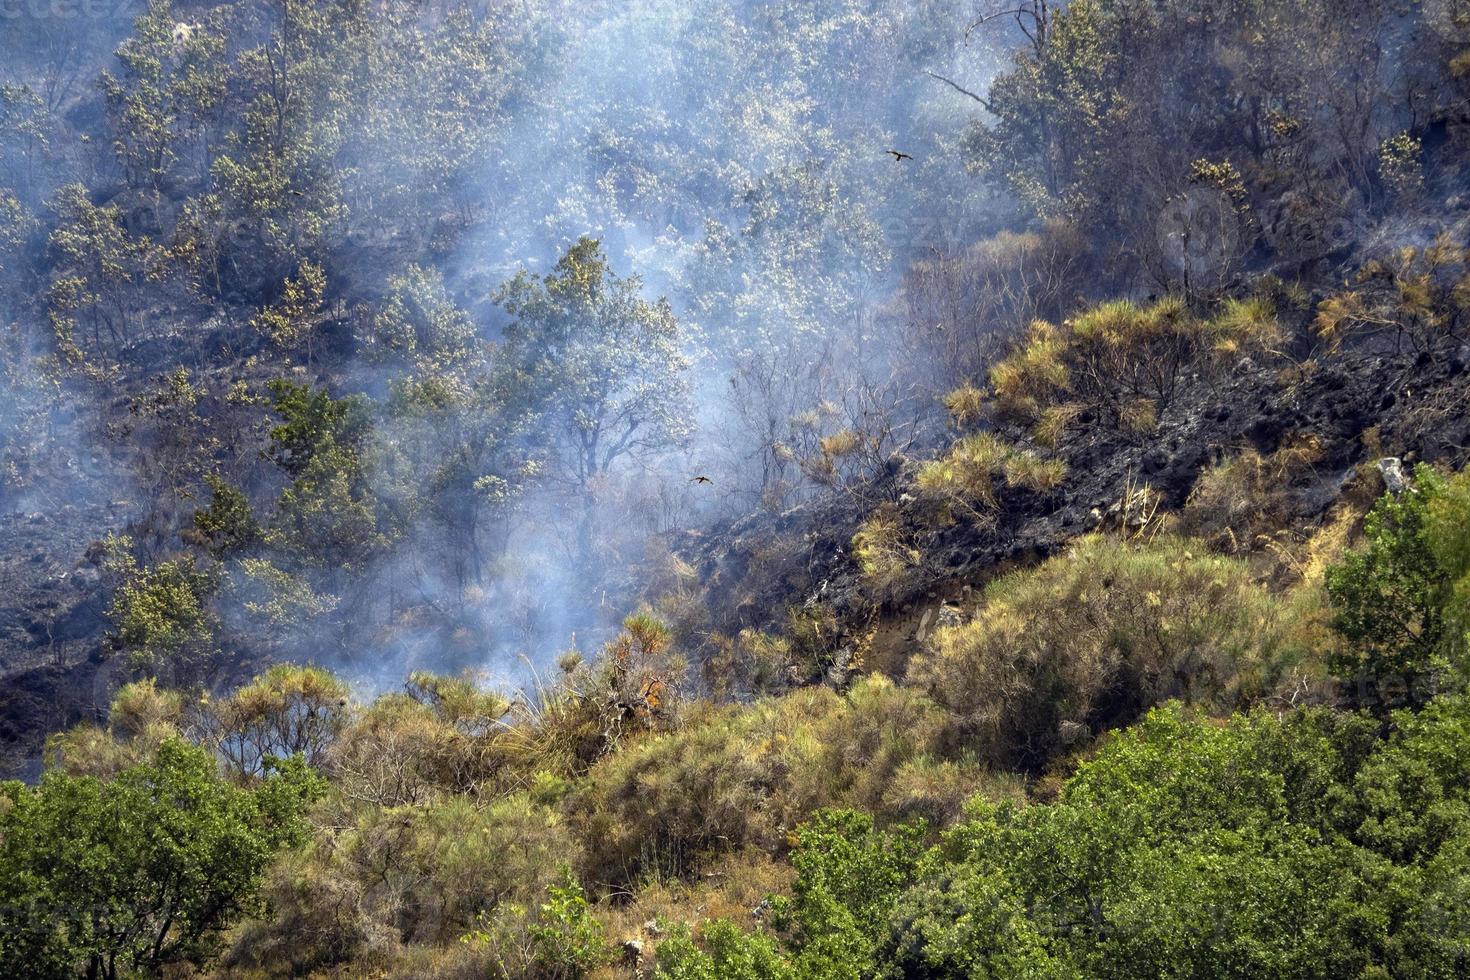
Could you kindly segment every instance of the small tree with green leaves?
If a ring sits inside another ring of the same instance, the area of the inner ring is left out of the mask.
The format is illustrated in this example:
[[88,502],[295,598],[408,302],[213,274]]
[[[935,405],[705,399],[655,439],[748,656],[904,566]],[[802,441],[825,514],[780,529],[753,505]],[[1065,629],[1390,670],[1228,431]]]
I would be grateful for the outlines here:
[[315,331],[324,318],[327,279],[322,267],[310,261],[301,261],[295,274],[285,279],[275,302],[260,310],[251,320],[251,326],[268,336],[275,345],[285,351],[303,350],[308,367],[313,361]]
[[[1333,670],[1343,679],[1379,685],[1390,679],[1406,686],[1411,703],[1422,704],[1435,677],[1450,665],[1449,656],[1458,645],[1450,628],[1452,602],[1467,569],[1466,529],[1454,525],[1460,510],[1452,505],[1464,497],[1465,474],[1451,481],[1427,464],[1417,467],[1411,487],[1381,497],[1364,521],[1365,547],[1348,554],[1326,573],[1327,593],[1335,611],[1334,626],[1350,644],[1333,657]],[[1379,710],[1390,707],[1377,697]]]
[[204,479],[212,494],[210,506],[195,512],[193,516],[193,529],[195,540],[219,560],[249,549],[260,541],[261,530],[247,496],[218,474],[208,474]]
[[560,881],[549,887],[546,900],[535,912],[515,903],[503,903],[481,919],[481,928],[465,936],[465,942],[485,946],[489,951],[497,976],[512,980],[580,980],[609,961],[609,949],[601,923],[593,916],[584,892],[566,867],[562,867]]
[[8,913],[0,919],[0,973],[41,978],[153,976],[172,964],[206,965],[218,949],[220,934],[243,914],[256,910],[257,889],[266,866],[279,849],[301,843],[309,836],[303,810],[322,790],[321,781],[298,760],[277,765],[254,789],[233,787],[219,776],[214,760],[206,751],[176,739],[162,742],[154,758],[131,767],[110,781],[52,771],[34,788],[16,782],[0,785],[0,902]]
[[104,350],[104,336],[117,348],[132,340],[137,318],[137,296],[146,281],[152,246],[147,238],[134,238],[123,225],[121,209],[115,205],[94,205],[85,186],[73,183],[59,189],[50,203],[58,218],[49,240],[52,263],[52,280],[48,296],[53,327],[63,348],[76,352],[83,336],[90,335],[92,352]]
[[370,356],[377,360],[392,361],[437,360],[450,363],[463,359],[469,351],[475,336],[475,326],[468,313],[456,304],[446,289],[442,274],[436,269],[413,264],[402,274],[388,280],[389,296],[370,321],[367,341]]
[[213,654],[217,624],[210,606],[218,585],[213,570],[198,568],[193,558],[179,558],[144,569],[131,568],[127,578],[114,595],[109,612],[115,644],[130,656],[137,666],[153,668],[164,666],[185,669],[199,665]]
[[524,405],[539,418],[544,450],[550,463],[548,476],[578,495],[584,508],[578,531],[581,554],[592,555],[592,511],[597,484],[610,469],[624,459],[645,460],[681,444],[691,431],[686,359],[681,352],[678,325],[668,302],[643,300],[640,280],[615,275],[599,241],[584,237],[574,244],[545,278],[522,273],[502,287],[497,300],[516,320],[506,328],[503,361],[512,402]]

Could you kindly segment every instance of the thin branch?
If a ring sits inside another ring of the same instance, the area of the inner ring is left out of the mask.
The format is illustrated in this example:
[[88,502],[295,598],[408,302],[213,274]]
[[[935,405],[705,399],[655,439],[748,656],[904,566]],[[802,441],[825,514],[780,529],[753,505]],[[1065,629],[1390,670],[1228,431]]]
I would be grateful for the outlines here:
[[943,83],[980,104],[987,111],[994,114],[994,110],[990,101],[945,77],[929,71],[925,70],[925,74],[934,79]]
[[967,44],[973,32],[991,21],[1008,16],[1015,16],[1019,19],[1020,15],[1029,15],[1035,18],[1036,14],[1034,10],[1022,8],[992,12],[981,16],[966,27],[964,34],[964,39]]

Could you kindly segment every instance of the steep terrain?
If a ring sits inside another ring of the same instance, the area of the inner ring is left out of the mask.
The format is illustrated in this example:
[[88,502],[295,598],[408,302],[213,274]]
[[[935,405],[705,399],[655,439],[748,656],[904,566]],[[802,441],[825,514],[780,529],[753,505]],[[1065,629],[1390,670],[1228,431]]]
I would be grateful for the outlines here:
[[32,5],[0,24],[0,776],[0,974],[43,977],[485,977],[513,980],[878,980],[885,977],[1462,976],[1470,970],[1470,434],[1470,32],[1456,5],[1343,0],[1031,0],[977,9],[967,0],[657,0],[427,4],[403,0],[155,0],[143,8],[66,19]]

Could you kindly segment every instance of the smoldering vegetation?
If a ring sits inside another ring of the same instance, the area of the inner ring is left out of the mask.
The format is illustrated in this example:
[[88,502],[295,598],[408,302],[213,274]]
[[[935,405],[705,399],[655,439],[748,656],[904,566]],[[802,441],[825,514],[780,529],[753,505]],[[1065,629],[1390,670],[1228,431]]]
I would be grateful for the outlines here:
[[1470,849],[1470,410],[1470,31],[1457,3],[1362,0],[501,0],[156,0],[145,7],[0,0],[0,768],[31,781],[0,783],[0,973],[31,976],[491,976],[508,980],[1038,976],[1461,976],[1468,971],[1463,899]]
[[[854,515],[912,506],[913,459],[939,454],[964,415],[950,412],[1037,323],[1061,324],[1096,298],[1177,296],[1195,324],[1214,323],[1211,307],[1268,272],[1293,288],[1271,313],[1296,322],[1278,338],[1300,359],[1325,342],[1300,311],[1371,248],[1433,243],[1427,206],[1456,199],[1457,89],[1439,84],[1457,43],[1452,17],[1373,4],[1168,5],[1148,12],[1123,3],[981,11],[961,2],[341,3],[241,0],[7,12],[0,193],[7,350],[0,407],[6,510],[31,526],[82,513],[29,587],[84,581],[105,601],[54,598],[45,620],[69,623],[59,647],[24,603],[15,609],[7,670],[84,663],[99,708],[111,687],[139,673],[220,690],[269,660],[324,662],[376,689],[396,687],[411,668],[482,671],[497,683],[532,684],[568,649],[593,654],[640,601],[698,592],[689,558],[736,526],[835,502]],[[1149,391],[1141,369],[1123,403],[1107,385],[1118,365],[1093,362],[1096,405],[1077,394],[1077,364],[1061,363],[1052,405],[1025,375],[979,421],[1047,423],[1053,444],[1095,421],[1129,420],[1135,439],[1168,419],[1170,391]],[[715,612],[723,628],[779,622],[786,612],[742,595]],[[1033,454],[1005,466],[1056,482],[1066,463]],[[1203,339],[1149,353],[1190,371]],[[1343,324],[1387,329],[1384,315],[1351,308]]]
[[[923,74],[925,68],[983,83],[999,62],[994,45],[963,44],[961,5],[629,4],[342,5],[231,3],[88,12],[25,11],[6,21],[4,173],[9,323],[3,418],[9,507],[27,513],[39,474],[21,470],[68,448],[89,460],[122,452],[132,473],[105,489],[133,510],[119,546],[140,571],[178,560],[210,568],[209,629],[187,640],[194,661],[263,656],[329,661],[375,683],[396,684],[413,664],[479,667],[508,679],[597,633],[624,612],[651,539],[760,506],[785,507],[816,487],[801,471],[822,440],[900,405],[906,441],[933,412],[874,316],[908,258],[966,240],[997,220],[960,149],[969,100]],[[547,309],[512,342],[514,289],[529,289],[583,238],[597,239],[613,299],[590,297],[576,315],[660,319],[616,338],[529,335],[572,328]],[[276,376],[341,401],[363,395],[363,426],[308,488],[271,440],[281,407],[266,387]],[[293,483],[320,507],[350,499],[354,518],[326,514],[339,548],[301,540],[326,529],[272,527]],[[262,526],[249,542],[205,546],[193,515],[229,500]],[[97,491],[85,481],[51,480],[45,501]]]

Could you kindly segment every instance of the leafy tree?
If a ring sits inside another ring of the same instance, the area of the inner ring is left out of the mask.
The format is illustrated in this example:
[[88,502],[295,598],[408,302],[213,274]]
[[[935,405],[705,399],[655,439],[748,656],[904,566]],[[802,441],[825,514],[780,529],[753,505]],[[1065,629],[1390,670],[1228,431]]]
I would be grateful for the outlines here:
[[512,525],[509,519],[540,468],[528,446],[534,422],[515,406],[494,367],[463,356],[445,362],[440,356],[420,362],[411,374],[392,383],[387,406],[385,449],[380,461],[391,506],[406,524],[426,517],[430,527],[440,532],[453,574],[461,584],[482,579],[485,568],[503,554]]
[[271,458],[294,479],[281,493],[265,541],[293,558],[298,565],[325,571],[336,580],[362,567],[385,548],[388,540],[379,527],[377,502],[368,481],[364,455],[372,421],[367,400],[358,395],[334,399],[328,392],[282,380],[271,381],[272,406],[281,420],[271,431]]
[[218,948],[220,934],[244,913],[252,912],[262,873],[276,851],[306,839],[305,805],[322,791],[319,782],[299,761],[283,763],[254,789],[235,788],[222,780],[206,751],[172,739],[159,746],[155,759],[133,766],[109,782],[50,771],[36,788],[8,782],[0,791],[0,893],[9,912],[0,923],[0,962],[9,975],[62,978],[84,975],[110,980],[139,973],[155,974],[172,963],[206,964]]
[[137,317],[137,296],[153,266],[151,243],[145,238],[135,238],[122,226],[120,209],[116,205],[94,206],[84,185],[71,183],[58,190],[52,203],[58,221],[49,238],[53,260],[49,295],[52,323],[60,342],[67,347],[81,342],[77,332],[90,333],[92,351],[102,353],[104,332],[115,348],[132,340]]
[[156,668],[162,666],[184,669],[197,665],[213,654],[217,624],[210,604],[217,587],[217,577],[213,570],[198,568],[192,558],[181,558],[163,562],[150,568],[134,571],[114,595],[109,612],[115,642],[139,664]]
[[[120,65],[117,75],[104,71],[101,81],[115,131],[114,148],[127,179],[133,186],[164,190],[181,158],[193,149],[188,143],[199,138],[223,105],[228,84],[221,60],[226,38],[212,25],[208,30],[194,23],[181,33],[178,26],[182,23],[170,0],[151,0],[147,12],[134,22],[133,33],[115,52]],[[208,172],[208,148],[193,162],[199,175]]]
[[8,328],[0,329],[0,388],[7,396],[0,400],[0,486],[20,486],[28,482],[32,469],[45,458],[39,451],[45,446],[51,429],[54,407],[62,392],[56,361],[38,357],[30,334],[18,323],[12,322]]
[[35,218],[9,190],[0,186],[0,290],[8,294],[22,267],[22,253],[39,224]]
[[307,577],[280,568],[265,558],[242,557],[234,567],[226,594],[227,602],[237,611],[249,637],[263,639],[272,650],[285,638],[308,630],[312,623],[336,608],[338,597],[317,592]]
[[[1177,209],[1214,211],[1220,195],[1191,179],[1195,160],[1227,161],[1248,178],[1244,189],[1279,196],[1283,183],[1291,188],[1292,206],[1282,208],[1267,241],[1287,259],[1310,262],[1333,248],[1326,231],[1342,198],[1355,207],[1377,195],[1380,144],[1408,124],[1411,115],[1382,111],[1395,101],[1427,98],[1423,77],[1391,70],[1381,54],[1382,38],[1397,16],[1390,4],[1375,2],[1251,2],[1090,0],[1060,6],[1043,2],[1020,3],[976,22],[977,30],[995,32],[1017,20],[1028,41],[984,94],[972,96],[988,115],[971,132],[972,166],[1007,189],[1026,214],[1069,217],[1099,241],[1126,241],[1160,282],[1172,286],[1191,261],[1176,269],[1157,268],[1160,223],[1173,224]],[[1220,228],[1244,247],[1257,233],[1247,224]],[[1204,243],[1223,267],[1232,256],[1212,253],[1223,235]],[[1424,30],[1423,20],[1400,29]],[[1218,213],[1233,222],[1228,205]]]
[[379,359],[391,358],[406,361],[437,359],[442,362],[451,362],[467,357],[475,336],[475,327],[467,313],[455,304],[445,288],[442,275],[438,270],[414,264],[401,274],[388,280],[389,295],[383,306],[373,317],[368,338],[372,353]]
[[196,510],[193,516],[193,528],[199,542],[218,560],[253,548],[261,539],[261,529],[247,496],[218,474],[207,474],[205,481],[211,492],[211,502],[208,508]]
[[331,571],[337,577],[360,570],[389,543],[380,529],[374,500],[359,455],[337,446],[316,453],[282,493],[266,541],[307,566]]
[[321,252],[348,214],[334,157],[341,147],[352,92],[362,89],[372,28],[366,3],[318,3],[313,0],[273,0],[252,10],[246,22],[252,42],[237,54],[232,75],[241,105],[238,125],[227,136],[224,147],[210,169],[220,201],[223,220],[238,229],[238,249],[250,259],[236,266],[244,285],[281,279],[304,258]]
[[42,97],[28,86],[0,82],[0,172],[5,176],[0,182],[16,190],[26,203],[34,205],[39,195],[44,192],[38,165],[48,162],[52,146],[54,123]]
[[581,497],[583,508],[578,544],[583,557],[591,557],[594,495],[602,478],[621,461],[648,462],[657,454],[680,445],[691,430],[685,358],[681,352],[679,328],[667,300],[651,303],[641,298],[641,280],[616,276],[599,241],[583,237],[567,252],[544,278],[523,272],[502,287],[496,299],[516,320],[506,327],[502,358],[509,380],[509,400],[535,414],[548,458],[548,478]]
[[1412,703],[1421,705],[1430,695],[1435,676],[1451,664],[1447,656],[1464,638],[1453,634],[1446,617],[1457,587],[1461,587],[1467,570],[1463,525],[1455,525],[1463,510],[1464,476],[1456,477],[1453,484],[1430,466],[1417,467],[1412,486],[1380,498],[1364,522],[1365,547],[1347,555],[1326,573],[1327,592],[1336,612],[1334,626],[1350,643],[1334,657],[1334,671],[1345,680],[1377,684],[1381,690],[1361,693],[1374,697],[1379,711],[1387,711],[1392,693],[1381,687],[1388,682],[1402,683]]
[[324,317],[327,282],[325,272],[319,265],[304,259],[295,274],[284,281],[276,301],[259,311],[251,320],[251,327],[267,335],[275,345],[286,351],[294,351],[299,347],[303,348],[308,369],[312,363],[315,333]]
[[334,398],[327,391],[279,379],[269,383],[273,407],[281,422],[271,429],[272,460],[292,476],[298,476],[318,457],[334,449],[340,449],[355,454],[362,449],[372,425],[368,402],[360,396]]
[[214,420],[207,399],[209,393],[204,383],[198,382],[187,368],[180,366],[166,373],[130,399],[128,405],[134,424],[132,435],[139,447],[139,467],[154,499],[163,504],[188,500],[204,477],[214,450],[219,447],[212,434]]

